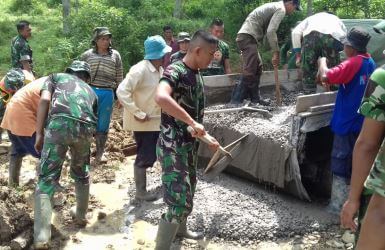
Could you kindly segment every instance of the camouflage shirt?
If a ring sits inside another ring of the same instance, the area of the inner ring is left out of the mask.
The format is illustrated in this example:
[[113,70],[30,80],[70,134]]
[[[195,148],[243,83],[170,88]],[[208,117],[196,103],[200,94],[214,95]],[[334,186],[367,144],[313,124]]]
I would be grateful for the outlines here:
[[11,63],[13,68],[22,68],[22,65],[20,61],[21,58],[29,58],[32,67],[32,50],[28,42],[25,38],[20,35],[19,35],[12,39],[11,46]]
[[207,69],[203,70],[202,73],[204,75],[221,75],[225,74],[225,60],[230,58],[229,57],[229,48],[228,44],[221,40],[219,40],[218,44],[218,48],[214,55],[214,58],[210,63]]
[[[373,91],[369,97],[366,97],[363,102],[360,109],[360,113],[366,117],[381,122],[385,122],[385,66],[382,66],[373,73],[370,79],[368,87],[369,92]],[[375,192],[384,197],[385,197],[385,140],[384,140],[378,153],[369,175],[365,183],[365,187],[369,190],[364,191],[365,194]]]
[[[203,80],[199,71],[191,69],[181,61],[177,61],[166,68],[160,81],[166,81],[172,89],[172,98],[196,121],[200,123],[203,121],[204,103]],[[177,153],[183,154],[188,152],[193,149],[195,139],[191,137],[190,133],[187,130],[187,124],[167,114],[162,112],[161,119],[159,145],[164,149],[168,149],[174,151]]]
[[175,62],[183,59],[186,54],[187,53],[183,53],[180,51],[177,52],[171,55],[170,59],[170,63],[174,63]]
[[89,85],[77,77],[73,75],[65,73],[51,74],[44,84],[42,90],[46,90],[50,92],[52,96],[51,99],[51,106],[49,115],[50,119],[56,117],[65,117],[85,123],[93,125],[96,125],[97,121],[97,96]]

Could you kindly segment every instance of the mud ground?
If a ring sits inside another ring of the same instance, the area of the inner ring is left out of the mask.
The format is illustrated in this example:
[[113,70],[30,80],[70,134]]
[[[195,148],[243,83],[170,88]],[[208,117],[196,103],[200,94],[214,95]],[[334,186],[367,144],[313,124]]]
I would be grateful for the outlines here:
[[[199,241],[176,239],[172,249],[352,249],[351,240],[339,227],[337,219],[329,217],[323,210],[325,203],[305,203],[295,198],[277,193],[264,187],[223,173],[213,182],[207,182],[199,172],[199,181],[195,199],[195,208],[187,223],[192,229],[205,231],[206,239]],[[91,200],[87,217],[90,223],[84,229],[74,226],[69,215],[69,208],[75,205],[74,187],[68,173],[68,166],[64,167],[61,180],[63,191],[55,195],[55,204],[52,231],[52,249],[153,249],[159,216],[166,208],[161,197],[160,178],[161,168],[156,164],[149,172],[148,186],[158,194],[159,199],[154,202],[139,202],[134,199],[133,162],[136,156],[124,157],[120,149],[132,141],[129,133],[121,131],[119,115],[114,116],[113,135],[108,143],[109,155],[109,163],[98,166],[92,166]],[[2,154],[0,160],[0,249],[18,249],[17,240],[24,239],[26,243],[24,249],[31,249],[33,222],[33,192],[36,179],[35,172],[36,160],[31,157],[25,157],[21,175],[21,188],[11,189],[5,186],[8,175],[7,154]]]

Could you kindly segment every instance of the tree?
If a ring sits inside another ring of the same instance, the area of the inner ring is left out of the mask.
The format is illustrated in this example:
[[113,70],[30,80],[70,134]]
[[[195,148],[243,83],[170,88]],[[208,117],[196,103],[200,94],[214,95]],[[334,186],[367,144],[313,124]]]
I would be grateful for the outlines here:
[[63,33],[65,34],[69,34],[70,32],[70,24],[69,20],[70,10],[70,0],[62,0],[63,12]]
[[173,15],[175,18],[181,18],[182,10],[182,1],[184,0],[175,0],[175,6],[174,10]]
[[311,16],[313,13],[313,0],[308,0],[307,3],[307,16]]

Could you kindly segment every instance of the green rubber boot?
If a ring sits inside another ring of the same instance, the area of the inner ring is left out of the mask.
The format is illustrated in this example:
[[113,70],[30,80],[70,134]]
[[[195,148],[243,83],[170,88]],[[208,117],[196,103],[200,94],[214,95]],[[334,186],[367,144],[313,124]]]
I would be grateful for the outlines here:
[[9,171],[9,175],[8,186],[11,187],[15,187],[19,186],[19,181],[20,171],[22,164],[23,157],[22,156],[12,155],[10,156]]
[[161,219],[159,224],[158,229],[156,240],[156,245],[155,250],[169,250],[174,239],[179,226],[179,225],[180,224],[167,222],[163,219]]
[[187,220],[186,220],[180,224],[179,227],[178,231],[176,235],[179,237],[181,237],[189,239],[197,240],[202,239],[204,238],[204,234],[199,232],[194,232],[187,229],[187,225],[186,224]]
[[39,194],[35,196],[34,220],[34,249],[49,249],[49,247],[51,236],[51,226],[52,208],[49,195],[47,194]]
[[84,184],[79,182],[75,182],[76,203],[76,207],[72,207],[70,213],[75,223],[80,226],[85,227],[88,222],[86,218],[87,210],[88,210],[89,196],[89,191],[90,185],[88,184]]

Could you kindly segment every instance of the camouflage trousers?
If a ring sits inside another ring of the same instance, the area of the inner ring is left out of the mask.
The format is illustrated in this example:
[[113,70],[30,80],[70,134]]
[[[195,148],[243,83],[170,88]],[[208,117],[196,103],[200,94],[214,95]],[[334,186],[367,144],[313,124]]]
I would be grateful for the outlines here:
[[50,195],[51,198],[55,191],[60,188],[59,182],[63,163],[65,159],[68,149],[70,149],[71,158],[70,165],[70,175],[76,182],[80,182],[84,184],[89,184],[89,173],[90,151],[91,140],[96,127],[64,117],[58,117],[50,120],[45,129],[45,133],[44,144],[41,155],[41,159],[39,167],[39,179],[37,187],[37,193],[42,193]]
[[339,42],[332,37],[331,35],[319,33],[320,32],[313,31],[304,37],[303,41],[302,50],[302,56],[301,60],[302,62],[303,78],[302,82],[304,91],[311,93],[311,92],[316,93],[316,85],[315,81],[318,68],[318,63],[317,61],[319,57],[326,57],[328,62],[328,67],[330,68],[335,66],[340,63],[340,58],[339,53],[336,49],[336,46]]
[[197,182],[196,172],[197,166],[197,146],[187,152],[180,152],[168,149],[160,146],[158,142],[157,151],[157,156],[162,168],[162,182],[164,193],[164,202],[168,205],[168,209],[166,213],[162,215],[163,219],[169,222],[176,223],[180,223],[186,220],[188,216],[192,211],[193,207],[193,199]]

